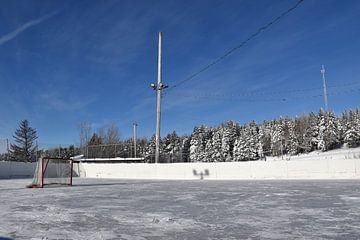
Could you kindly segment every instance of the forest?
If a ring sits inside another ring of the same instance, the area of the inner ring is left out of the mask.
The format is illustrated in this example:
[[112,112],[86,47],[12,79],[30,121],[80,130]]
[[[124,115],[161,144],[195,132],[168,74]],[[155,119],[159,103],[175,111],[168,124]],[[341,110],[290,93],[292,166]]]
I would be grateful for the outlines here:
[[[344,111],[339,117],[333,112],[327,112],[321,109],[316,113],[311,112],[298,117],[283,117],[258,123],[252,121],[242,125],[235,121],[228,121],[217,126],[195,126],[191,134],[187,135],[179,135],[174,131],[161,138],[160,151],[160,162],[166,163],[173,162],[215,162],[265,160],[267,156],[295,155],[316,151],[326,151],[342,147],[354,148],[360,146],[360,109]],[[143,157],[145,162],[154,162],[155,148],[155,136],[149,138],[138,138],[136,142],[136,155],[134,149],[134,142],[132,138],[121,139],[119,130],[115,124],[103,127],[93,133],[90,124],[82,123],[79,128],[80,146],[71,145],[67,147],[40,149],[32,144],[31,152],[24,154],[20,146],[11,145],[12,151],[8,154],[2,154],[0,159],[35,161],[39,156],[68,157],[83,154],[85,158],[109,158],[120,157],[124,158]]]

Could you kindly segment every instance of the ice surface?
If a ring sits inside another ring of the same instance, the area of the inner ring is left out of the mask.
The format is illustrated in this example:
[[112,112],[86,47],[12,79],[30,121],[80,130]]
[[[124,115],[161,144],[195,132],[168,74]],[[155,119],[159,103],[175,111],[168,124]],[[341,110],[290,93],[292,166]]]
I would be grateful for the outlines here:
[[75,179],[73,187],[66,187],[35,189],[24,188],[31,180],[26,180],[0,180],[0,238],[21,239],[154,239],[358,239],[360,235],[360,181],[349,180],[325,181],[144,181],[89,179]]

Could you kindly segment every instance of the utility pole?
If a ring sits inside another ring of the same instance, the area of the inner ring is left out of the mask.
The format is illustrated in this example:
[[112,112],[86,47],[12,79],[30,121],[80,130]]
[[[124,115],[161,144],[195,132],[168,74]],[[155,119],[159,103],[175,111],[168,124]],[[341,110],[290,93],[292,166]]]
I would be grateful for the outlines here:
[[6,160],[8,161],[10,157],[9,143],[9,141],[10,140],[6,139],[7,153],[7,155]]
[[328,111],[328,102],[327,89],[325,77],[325,69],[323,64],[322,67],[320,71],[322,76],[323,84],[324,100],[325,106],[325,110]]
[[158,52],[158,74],[157,85],[153,83],[151,85],[152,89],[157,91],[157,110],[156,129],[156,144],[155,159],[155,163],[159,163],[160,149],[160,129],[161,109],[161,98],[162,90],[169,87],[161,83],[161,60],[162,38],[162,34],[163,33],[159,32]]
[[137,152],[136,149],[137,151],[136,142],[136,132],[138,124],[136,122],[134,123],[133,124],[133,134],[134,148],[134,158],[138,157],[137,156]]

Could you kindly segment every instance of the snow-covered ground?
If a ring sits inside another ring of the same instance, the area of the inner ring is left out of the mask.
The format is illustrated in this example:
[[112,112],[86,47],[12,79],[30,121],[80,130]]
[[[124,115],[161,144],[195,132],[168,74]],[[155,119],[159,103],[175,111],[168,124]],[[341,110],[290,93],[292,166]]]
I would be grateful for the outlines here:
[[318,151],[314,151],[309,153],[301,154],[293,156],[287,155],[276,157],[268,157],[267,156],[266,161],[271,161],[292,160],[312,160],[333,159],[360,159],[360,147],[354,148],[347,148],[343,147],[343,148],[332,150],[326,152]]
[[314,181],[141,181],[98,179],[75,179],[75,186],[39,189],[28,189],[24,187],[30,180],[0,180],[0,238],[21,239],[192,239],[358,239],[360,235],[360,181],[352,180]]

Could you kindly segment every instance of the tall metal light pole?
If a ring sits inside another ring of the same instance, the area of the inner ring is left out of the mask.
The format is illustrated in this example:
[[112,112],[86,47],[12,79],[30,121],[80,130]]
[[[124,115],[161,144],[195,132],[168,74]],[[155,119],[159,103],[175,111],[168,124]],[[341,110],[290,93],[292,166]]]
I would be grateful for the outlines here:
[[156,130],[156,144],[155,159],[155,163],[159,163],[160,151],[160,129],[161,109],[161,96],[162,90],[169,87],[161,83],[161,60],[162,38],[162,34],[163,33],[159,32],[158,55],[158,78],[157,85],[153,83],[151,85],[152,89],[157,91],[157,111]]
[[325,69],[323,64],[322,67],[320,71],[322,76],[323,84],[324,99],[325,105],[325,110],[328,111],[328,102],[327,89],[325,77]]
[[7,138],[6,141],[7,155],[5,156],[7,156],[6,158],[7,162],[10,158],[9,142],[9,141]]
[[136,129],[138,125],[136,122],[134,123],[133,124],[133,131],[134,137],[133,135],[134,147],[134,158],[138,157],[137,156],[137,152],[136,149],[137,151],[136,142]]

